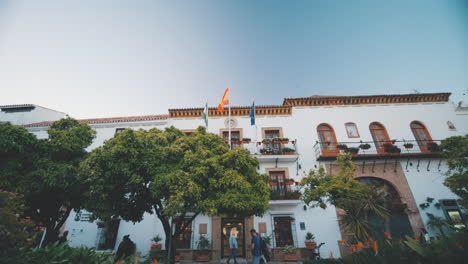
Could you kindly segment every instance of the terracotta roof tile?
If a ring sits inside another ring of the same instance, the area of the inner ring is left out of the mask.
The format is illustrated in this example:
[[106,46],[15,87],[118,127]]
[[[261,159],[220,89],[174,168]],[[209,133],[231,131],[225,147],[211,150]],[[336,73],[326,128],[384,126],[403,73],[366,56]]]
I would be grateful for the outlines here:
[[[170,116],[168,115],[148,115],[144,116],[139,116],[121,117],[101,118],[87,119],[83,119],[77,120],[82,123],[93,124],[112,123],[131,122],[144,121],[161,120],[166,119]],[[55,121],[43,121],[45,122],[41,122],[24,125],[24,127],[44,127],[48,126],[54,122]]]

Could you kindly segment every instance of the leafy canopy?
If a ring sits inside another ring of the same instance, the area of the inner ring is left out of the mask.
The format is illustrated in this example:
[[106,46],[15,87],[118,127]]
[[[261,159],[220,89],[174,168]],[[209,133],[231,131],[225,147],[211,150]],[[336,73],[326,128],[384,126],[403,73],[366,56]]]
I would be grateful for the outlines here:
[[451,191],[460,197],[462,201],[462,205],[466,208],[468,207],[468,135],[463,136],[456,136],[450,137],[446,139],[441,142],[441,147],[443,151],[443,154],[446,159],[449,169],[447,173],[447,177],[444,182],[445,185],[450,188]]
[[144,213],[156,213],[163,222],[172,216],[184,216],[190,213],[198,214],[217,215],[225,213],[241,216],[261,215],[268,209],[269,190],[266,184],[267,177],[256,172],[258,161],[245,150],[238,149],[231,151],[219,136],[207,132],[200,126],[197,132],[188,136],[172,126],[163,131],[158,129],[136,131],[127,129],[106,142],[101,147],[94,149],[81,166],[81,176],[91,187],[86,194],[88,201],[86,208],[99,218],[107,219],[117,215],[128,221],[141,221]]

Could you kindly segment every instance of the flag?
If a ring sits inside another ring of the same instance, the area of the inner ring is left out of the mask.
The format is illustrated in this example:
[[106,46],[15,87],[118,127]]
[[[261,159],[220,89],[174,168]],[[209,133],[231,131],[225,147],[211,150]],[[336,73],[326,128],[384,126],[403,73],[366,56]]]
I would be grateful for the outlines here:
[[227,105],[229,105],[229,88],[226,88],[226,89],[223,96],[220,101],[219,105],[218,106],[218,111],[222,112],[223,114],[224,110],[224,106]]
[[251,124],[252,126],[255,125],[255,103],[253,102],[250,113]]
[[202,114],[202,118],[204,119],[206,128],[208,128],[208,104],[206,103],[204,110]]

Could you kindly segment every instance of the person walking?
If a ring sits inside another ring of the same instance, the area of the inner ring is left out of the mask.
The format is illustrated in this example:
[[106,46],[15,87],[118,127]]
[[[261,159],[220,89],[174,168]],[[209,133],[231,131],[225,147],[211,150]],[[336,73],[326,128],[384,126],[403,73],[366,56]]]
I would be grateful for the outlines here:
[[229,239],[229,245],[231,252],[231,253],[227,260],[227,264],[231,263],[230,262],[230,259],[233,258],[234,260],[234,264],[238,264],[237,260],[236,259],[237,255],[237,251],[238,245],[235,232],[233,229],[231,232],[231,235]]
[[261,243],[259,238],[257,234],[255,229],[251,229],[252,241],[251,239],[252,246],[251,244],[252,252],[252,264],[260,264],[261,252]]
[[121,260],[125,258],[134,254],[136,249],[135,245],[131,239],[130,240],[129,235],[125,235],[123,238],[122,242],[120,243],[116,254],[118,259]]

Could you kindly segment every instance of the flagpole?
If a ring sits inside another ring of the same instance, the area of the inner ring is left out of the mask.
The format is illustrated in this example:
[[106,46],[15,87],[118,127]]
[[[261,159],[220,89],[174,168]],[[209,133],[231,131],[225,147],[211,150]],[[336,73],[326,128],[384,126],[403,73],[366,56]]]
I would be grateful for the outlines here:
[[228,133],[229,143],[230,149],[232,149],[231,134],[231,106],[232,102],[231,104],[230,93],[231,93],[229,89],[229,95],[228,93],[229,98],[228,113]]

